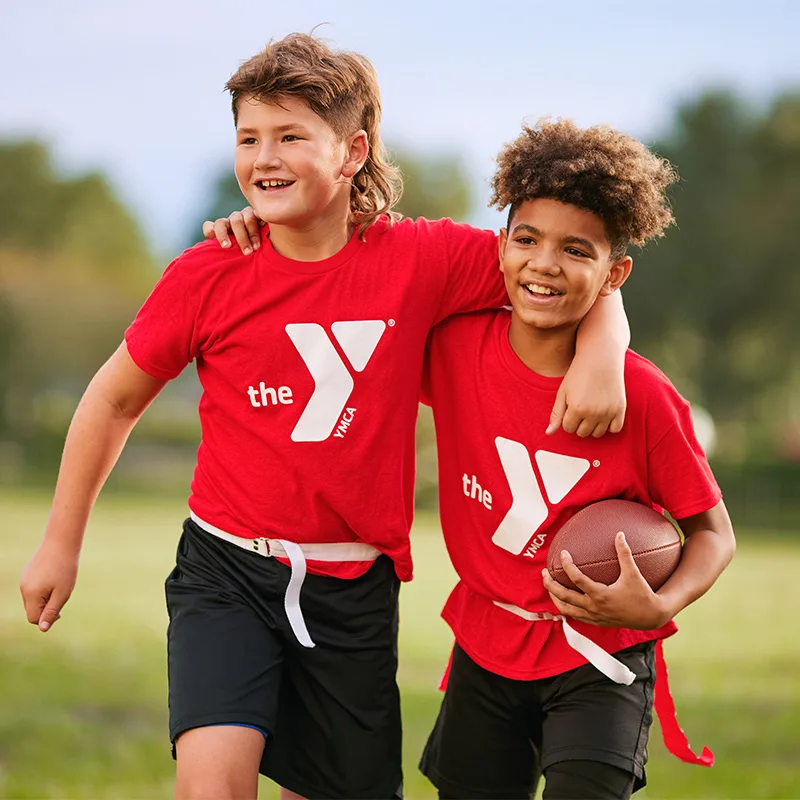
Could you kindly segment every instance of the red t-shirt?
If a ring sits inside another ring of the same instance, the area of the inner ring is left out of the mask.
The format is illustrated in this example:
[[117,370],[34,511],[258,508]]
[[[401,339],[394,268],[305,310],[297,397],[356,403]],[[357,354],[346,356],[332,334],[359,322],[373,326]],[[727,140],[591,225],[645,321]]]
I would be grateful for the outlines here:
[[[202,433],[189,504],[200,519],[238,536],[282,538],[299,543],[365,541],[392,557],[401,580],[413,577],[408,531],[413,517],[415,466],[415,432],[425,341],[431,327],[451,313],[502,305],[505,297],[494,234],[450,221],[404,220],[390,227],[385,216],[328,260],[301,263],[281,256],[272,247],[265,228],[260,249],[247,257],[236,248],[223,250],[216,241],[198,244],[171,263],[124,336],[131,356],[140,369],[159,379],[173,379],[194,359],[203,391],[199,409]],[[370,564],[310,562],[310,571],[344,577],[361,575]]]
[[[626,358],[627,416],[622,432],[585,440],[561,431],[546,437],[545,430],[561,379],[543,377],[529,370],[514,353],[507,339],[511,313],[501,310],[464,315],[445,321],[431,333],[423,385],[425,397],[433,407],[438,448],[440,513],[447,549],[460,579],[442,611],[460,646],[482,667],[511,679],[530,680],[556,675],[587,662],[567,644],[560,622],[531,622],[494,604],[494,600],[534,612],[559,613],[541,582],[549,540],[570,516],[588,504],[608,498],[622,498],[667,509],[677,519],[709,510],[722,496],[693,430],[689,405],[652,363],[630,350]],[[672,635],[677,629],[673,621],[653,632],[601,627],[570,620],[570,625],[611,653],[640,642]]]

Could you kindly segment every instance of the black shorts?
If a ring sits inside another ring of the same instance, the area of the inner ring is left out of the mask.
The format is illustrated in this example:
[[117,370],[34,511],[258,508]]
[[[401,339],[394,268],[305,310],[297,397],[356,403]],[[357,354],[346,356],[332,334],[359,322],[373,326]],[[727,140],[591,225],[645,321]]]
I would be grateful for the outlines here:
[[292,631],[283,606],[290,568],[273,559],[243,550],[200,529],[191,519],[186,521],[178,549],[176,566],[167,579],[170,739],[174,742],[180,734],[192,728],[220,724],[251,725],[268,733],[260,771],[281,785],[308,798],[394,798],[402,795],[400,698],[396,682],[399,583],[390,558],[381,555],[364,576],[350,580],[307,574],[299,602],[315,648],[303,648]]
[[530,681],[511,680],[481,668],[456,644],[445,696],[434,728],[423,753],[420,769],[445,796],[464,798],[527,798],[533,794],[540,778],[553,765],[568,761],[598,762],[622,769],[634,776],[633,791],[645,785],[646,748],[651,721],[655,675],[653,642],[647,642],[614,654],[637,675],[630,687],[615,683],[588,664],[554,677]]

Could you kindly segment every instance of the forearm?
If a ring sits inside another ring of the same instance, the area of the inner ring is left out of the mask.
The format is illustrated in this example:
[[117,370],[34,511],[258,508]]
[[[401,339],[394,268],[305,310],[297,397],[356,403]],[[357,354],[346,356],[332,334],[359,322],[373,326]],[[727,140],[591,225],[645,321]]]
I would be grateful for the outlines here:
[[46,528],[44,542],[74,553],[79,552],[89,515],[98,495],[138,419],[163,386],[164,382],[153,378],[139,369],[130,357],[123,343],[95,376],[87,389],[74,414],[65,444],[50,517]]
[[602,360],[611,358],[623,362],[630,340],[630,330],[620,291],[616,291],[605,297],[598,297],[596,301],[579,326],[576,345],[576,358],[591,357],[598,357]]
[[85,528],[92,508],[100,491],[119,456],[137,419],[119,413],[99,391],[94,391],[91,383],[75,412],[65,443],[51,513],[45,532],[45,542],[76,553],[80,550]]
[[717,532],[713,530],[703,529],[695,532],[685,540],[679,565],[673,574],[657,593],[664,607],[668,620],[707,592],[716,581],[731,560],[735,551],[735,542],[732,531]]

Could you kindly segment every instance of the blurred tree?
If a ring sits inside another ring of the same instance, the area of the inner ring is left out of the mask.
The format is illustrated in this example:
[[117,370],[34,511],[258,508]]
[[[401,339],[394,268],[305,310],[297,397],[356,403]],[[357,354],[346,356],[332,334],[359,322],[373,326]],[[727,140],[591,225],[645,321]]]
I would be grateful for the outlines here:
[[195,243],[202,235],[202,222],[228,216],[234,211],[239,210],[249,205],[240,190],[238,183],[232,169],[226,168],[215,182],[211,195],[212,200],[202,219],[193,225],[187,236],[187,247]]
[[19,326],[10,299],[6,293],[0,290],[0,439],[5,435],[9,427],[9,417],[7,405],[7,399],[11,391],[13,383],[12,372],[12,361],[14,352],[18,346],[19,332]]
[[137,223],[100,174],[61,177],[54,168],[47,147],[36,141],[0,142],[0,438],[27,442],[30,447],[49,430],[57,430],[60,440],[77,398],[96,369],[114,350],[156,275],[147,244]]
[[633,331],[634,346],[660,364],[693,400],[706,406],[723,427],[720,438],[722,453],[741,454],[759,438],[772,438],[786,419],[785,414],[776,414],[774,401],[765,410],[764,396],[774,397],[792,364],[800,362],[800,339],[797,335],[796,309],[800,303],[800,273],[793,245],[794,234],[800,227],[800,95],[786,93],[759,115],[729,93],[712,92],[680,108],[673,132],[653,148],[677,166],[682,179],[672,196],[677,226],[637,256],[635,271],[624,292]]
[[57,239],[60,231],[57,217],[53,219],[56,208],[57,180],[53,172],[48,152],[42,143],[36,141],[0,142],[0,242],[4,247],[40,252],[49,249]]
[[3,250],[50,256],[57,254],[59,259],[47,258],[47,263],[62,270],[65,261],[69,262],[68,271],[110,277],[116,282],[123,280],[138,283],[151,280],[152,259],[139,225],[117,197],[102,175],[93,173],[70,179],[56,175],[48,149],[41,142],[29,141],[0,142],[0,246]]
[[438,154],[421,154],[401,150],[396,152],[395,160],[402,172],[404,181],[404,191],[396,210],[406,216],[414,218],[421,216],[431,219],[449,217],[461,222],[468,216],[473,206],[473,198],[468,175],[463,161],[459,156]]

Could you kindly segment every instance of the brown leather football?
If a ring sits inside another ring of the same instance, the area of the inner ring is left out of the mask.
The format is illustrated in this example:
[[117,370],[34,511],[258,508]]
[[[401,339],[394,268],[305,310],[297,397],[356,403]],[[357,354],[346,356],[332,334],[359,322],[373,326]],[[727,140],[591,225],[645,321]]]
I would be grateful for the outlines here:
[[609,585],[619,578],[620,568],[614,544],[616,533],[623,530],[637,566],[653,590],[657,591],[675,570],[680,559],[682,543],[679,533],[670,521],[651,507],[635,502],[614,499],[597,502],[580,510],[562,526],[550,543],[547,559],[547,567],[552,577],[567,588],[577,589],[562,568],[560,554],[562,550],[567,550],[583,573],[593,580]]

